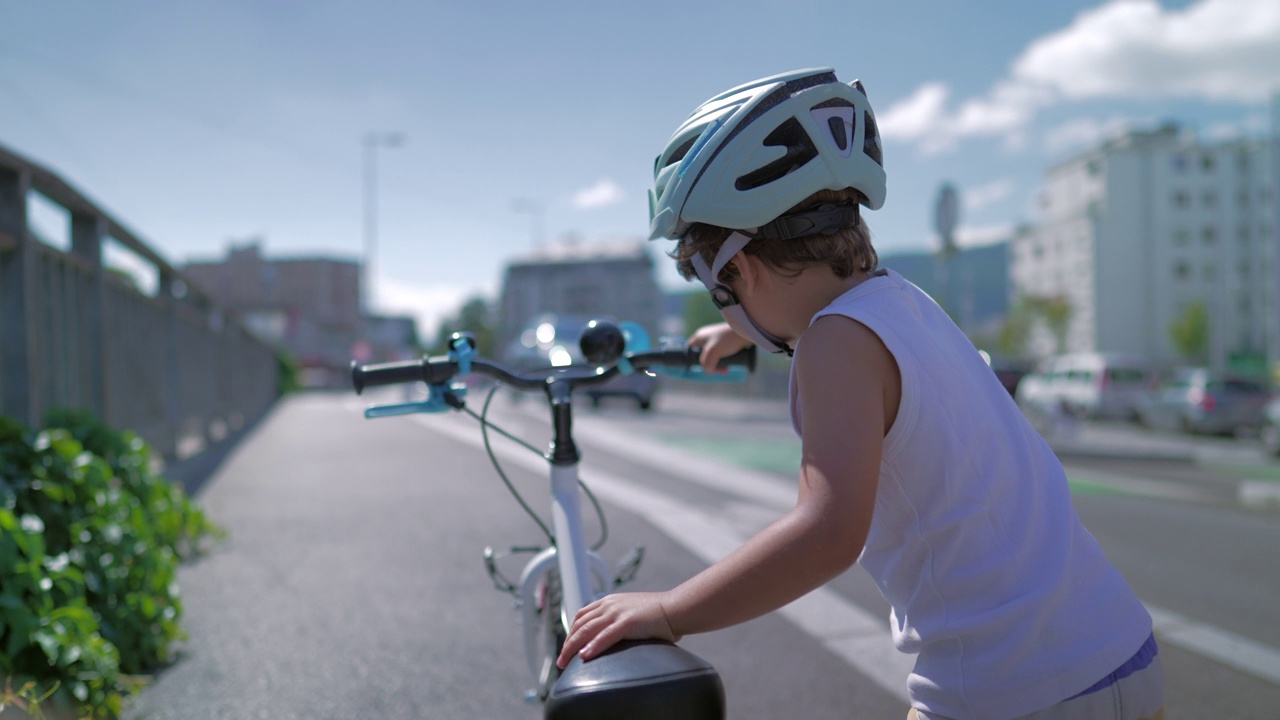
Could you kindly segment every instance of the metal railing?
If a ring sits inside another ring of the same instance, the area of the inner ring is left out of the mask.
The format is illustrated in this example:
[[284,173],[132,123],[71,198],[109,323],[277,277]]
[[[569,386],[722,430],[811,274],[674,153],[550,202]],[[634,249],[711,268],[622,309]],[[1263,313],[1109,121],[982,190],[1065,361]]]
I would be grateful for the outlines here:
[[[169,460],[184,457],[251,422],[268,409],[279,393],[276,353],[227,316],[148,245],[56,174],[0,145],[0,413],[38,428],[49,410],[60,408],[87,409],[115,428],[134,430]],[[27,199],[34,191],[66,209],[70,217],[70,252],[40,242],[30,228]],[[103,247],[111,239],[154,268],[159,281],[152,297],[104,266]]]

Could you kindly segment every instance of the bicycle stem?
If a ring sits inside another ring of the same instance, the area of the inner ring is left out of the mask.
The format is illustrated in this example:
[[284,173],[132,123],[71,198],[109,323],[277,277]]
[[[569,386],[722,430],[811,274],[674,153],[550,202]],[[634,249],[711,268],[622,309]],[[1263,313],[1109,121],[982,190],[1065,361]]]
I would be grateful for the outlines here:
[[554,466],[575,465],[580,461],[580,454],[572,437],[572,421],[571,384],[562,380],[553,380],[548,385],[547,391],[551,405],[554,434],[549,460]]
[[554,380],[549,383],[547,391],[551,404],[554,428],[554,437],[550,455],[551,466],[552,517],[553,531],[563,591],[562,619],[567,630],[577,612],[594,598],[587,556],[588,544],[582,522],[578,469],[580,454],[572,438],[572,421],[571,386],[568,382]]

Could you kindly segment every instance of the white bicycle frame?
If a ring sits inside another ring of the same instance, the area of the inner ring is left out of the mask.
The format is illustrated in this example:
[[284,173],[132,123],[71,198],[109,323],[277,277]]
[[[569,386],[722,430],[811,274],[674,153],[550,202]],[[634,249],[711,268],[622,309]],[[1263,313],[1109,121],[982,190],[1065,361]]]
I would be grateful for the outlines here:
[[577,464],[570,466],[551,466],[552,521],[557,546],[545,549],[527,565],[520,585],[525,586],[525,579],[538,577],[540,564],[547,568],[558,563],[563,593],[562,607],[563,621],[566,631],[579,610],[597,598],[604,590],[604,583],[610,572],[609,567],[601,557],[588,549],[583,528],[577,468]]
[[541,668],[534,665],[543,659],[544,650],[538,632],[539,591],[549,571],[558,567],[562,593],[560,622],[566,634],[578,611],[604,593],[611,571],[604,559],[588,548],[583,527],[578,476],[578,465],[570,465],[552,465],[550,474],[552,503],[552,527],[557,544],[541,551],[525,565],[520,578],[518,596],[527,657],[536,681],[540,681]]

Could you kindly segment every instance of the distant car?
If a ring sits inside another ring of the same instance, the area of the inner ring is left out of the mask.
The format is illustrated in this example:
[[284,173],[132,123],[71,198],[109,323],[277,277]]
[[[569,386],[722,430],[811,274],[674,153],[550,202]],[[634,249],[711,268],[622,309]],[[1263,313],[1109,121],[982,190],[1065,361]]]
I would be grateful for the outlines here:
[[[581,334],[591,317],[569,314],[544,313],[531,319],[511,343],[503,355],[504,362],[520,370],[528,370],[566,365],[584,362],[579,345]],[[594,406],[600,406],[602,398],[611,397],[633,398],[641,410],[651,410],[658,388],[657,377],[642,370],[625,375],[619,375],[605,383],[584,388],[580,392],[589,398]]]
[[1075,415],[1093,418],[1134,419],[1150,391],[1152,371],[1148,363],[1137,356],[1119,353],[1100,353],[1086,352],[1059,355],[1048,358],[1037,365],[1034,371],[1024,376],[1015,388],[1015,398],[1024,410],[1046,413],[1063,409]]
[[1191,433],[1232,435],[1244,430],[1256,430],[1264,425],[1264,410],[1269,398],[1269,392],[1264,382],[1247,378],[1219,377],[1204,367],[1177,368],[1157,389],[1139,411],[1139,421],[1148,427],[1180,430]]
[[1018,388],[1023,378],[1035,370],[1032,361],[1006,357],[981,351],[982,355],[997,377],[1010,395],[1016,397]]
[[1280,457],[1280,392],[1277,392],[1264,408],[1262,426],[1260,430],[1260,438],[1264,449],[1272,456]]

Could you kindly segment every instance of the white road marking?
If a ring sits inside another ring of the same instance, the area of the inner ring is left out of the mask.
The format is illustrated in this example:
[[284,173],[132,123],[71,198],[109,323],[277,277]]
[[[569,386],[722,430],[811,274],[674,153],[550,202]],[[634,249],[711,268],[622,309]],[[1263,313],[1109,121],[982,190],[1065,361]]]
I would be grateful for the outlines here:
[[1241,504],[1247,507],[1263,509],[1270,507],[1280,507],[1280,483],[1267,480],[1242,480],[1238,487],[1238,498]]
[[[590,463],[584,463],[583,474],[599,496],[642,517],[705,562],[712,563],[729,554],[761,527],[766,510],[782,513],[794,503],[794,490],[775,476],[732,466],[639,437],[607,431],[598,426],[574,428],[580,442],[589,447],[597,447],[641,465],[658,466],[673,475],[741,498],[750,506],[733,513],[710,514],[624,479]],[[905,698],[905,679],[915,659],[895,650],[890,641],[887,620],[872,615],[828,588],[821,588],[777,611],[894,696]],[[1200,654],[1265,681],[1280,684],[1280,651],[1145,602],[1153,618],[1158,640]],[[457,440],[483,447],[478,429],[453,417],[437,418],[418,414],[414,419]],[[507,460],[535,472],[545,472],[547,463],[526,450],[504,443],[493,448]]]
[[1280,651],[1206,624],[1196,622],[1176,613],[1146,604],[1153,618],[1159,641],[1169,643],[1211,658],[1242,672],[1276,684],[1280,684]]

